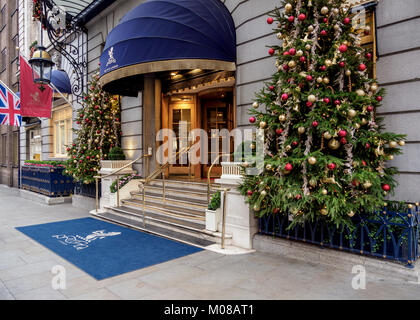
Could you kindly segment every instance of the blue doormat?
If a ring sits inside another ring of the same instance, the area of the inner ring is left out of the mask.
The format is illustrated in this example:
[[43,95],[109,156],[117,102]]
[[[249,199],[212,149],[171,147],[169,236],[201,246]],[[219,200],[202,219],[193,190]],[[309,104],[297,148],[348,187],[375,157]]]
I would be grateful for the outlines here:
[[96,279],[100,280],[143,268],[198,252],[203,249],[185,244],[116,225],[92,218],[79,219],[15,228],[84,271]]

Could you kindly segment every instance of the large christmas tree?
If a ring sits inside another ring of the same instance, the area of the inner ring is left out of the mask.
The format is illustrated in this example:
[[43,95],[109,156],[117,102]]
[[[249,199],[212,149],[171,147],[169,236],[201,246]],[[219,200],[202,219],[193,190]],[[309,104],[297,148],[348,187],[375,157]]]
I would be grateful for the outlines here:
[[403,145],[405,136],[383,131],[380,118],[375,114],[383,98],[384,90],[379,88],[375,79],[369,78],[368,71],[371,67],[373,54],[360,46],[360,33],[353,29],[350,11],[343,0],[287,0],[283,2],[284,10],[276,9],[266,22],[275,24],[278,43],[269,48],[269,54],[275,56],[278,70],[258,95],[251,111],[250,122],[264,130],[265,141],[264,160],[264,170],[260,175],[246,176],[240,190],[258,216],[277,214],[292,214],[294,224],[309,220],[324,219],[337,225],[351,225],[351,217],[362,212],[372,212],[383,207],[387,193],[394,190],[396,183],[393,177],[397,172],[396,168],[386,166],[386,162],[402,151],[397,147]]
[[111,148],[120,146],[121,129],[120,122],[120,104],[118,96],[113,96],[103,91],[99,81],[99,75],[95,74],[92,78],[88,85],[88,92],[84,97],[83,108],[80,109],[76,118],[76,123],[81,127],[78,129],[73,129],[77,136],[73,144],[67,147],[67,151],[69,159],[66,165],[66,174],[73,176],[76,181],[80,181],[86,184],[92,183],[100,168],[100,161],[108,159],[109,152]]

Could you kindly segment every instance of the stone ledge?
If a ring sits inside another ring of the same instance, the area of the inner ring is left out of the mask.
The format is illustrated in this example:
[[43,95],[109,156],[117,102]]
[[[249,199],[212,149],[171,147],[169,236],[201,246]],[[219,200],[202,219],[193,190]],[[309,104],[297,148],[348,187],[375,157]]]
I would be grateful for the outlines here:
[[97,199],[79,195],[74,194],[72,198],[72,206],[89,212],[90,211],[94,209],[96,209],[96,200]]
[[335,267],[340,269],[351,270],[354,265],[363,265],[366,269],[366,273],[389,278],[397,278],[416,282],[419,280],[420,262],[414,263],[414,268],[411,269],[399,263],[372,257],[360,255],[328,248],[322,248],[316,245],[264,235],[256,234],[253,239],[253,248],[258,251],[266,253],[284,256],[312,263],[317,263]]
[[71,196],[65,197],[49,197],[45,195],[36,193],[31,191],[20,189],[19,191],[20,197],[29,200],[48,205],[56,205],[66,203],[70,203],[72,202],[72,198]]

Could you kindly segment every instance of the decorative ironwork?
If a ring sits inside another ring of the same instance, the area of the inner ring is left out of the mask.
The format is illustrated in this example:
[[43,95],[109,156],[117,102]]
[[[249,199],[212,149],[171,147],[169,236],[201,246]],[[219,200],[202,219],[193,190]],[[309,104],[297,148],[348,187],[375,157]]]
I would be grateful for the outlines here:
[[259,232],[263,234],[315,244],[322,246],[351,252],[366,255],[393,260],[407,264],[407,267],[412,267],[412,263],[419,257],[418,245],[419,239],[419,207],[415,206],[405,212],[397,212],[385,210],[381,212],[376,212],[372,214],[364,214],[353,216],[354,227],[351,231],[348,227],[340,230],[323,220],[311,222],[307,222],[303,225],[298,225],[288,231],[288,228],[291,222],[287,216],[281,215],[272,215],[265,217],[259,219]]
[[85,85],[87,82],[87,71],[86,51],[87,40],[86,29],[78,24],[75,17],[66,12],[55,4],[53,0],[37,0],[38,6],[37,16],[53,47],[57,52],[61,53],[71,66],[73,73],[69,75],[71,81],[72,93],[78,100],[82,98]]

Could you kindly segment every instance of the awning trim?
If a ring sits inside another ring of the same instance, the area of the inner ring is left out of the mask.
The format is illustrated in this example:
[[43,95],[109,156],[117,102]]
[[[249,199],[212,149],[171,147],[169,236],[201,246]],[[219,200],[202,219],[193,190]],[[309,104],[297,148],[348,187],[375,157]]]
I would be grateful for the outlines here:
[[180,59],[178,60],[169,60],[148,62],[125,67],[111,71],[103,75],[100,79],[100,84],[105,85],[119,79],[143,74],[167,71],[188,70],[192,69],[215,70],[236,71],[236,65],[234,62],[230,62],[217,60],[193,59]]

